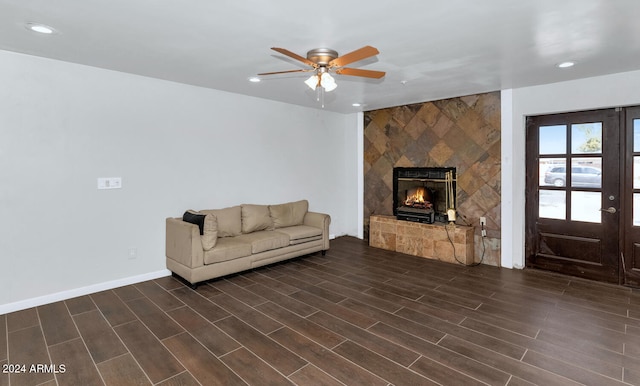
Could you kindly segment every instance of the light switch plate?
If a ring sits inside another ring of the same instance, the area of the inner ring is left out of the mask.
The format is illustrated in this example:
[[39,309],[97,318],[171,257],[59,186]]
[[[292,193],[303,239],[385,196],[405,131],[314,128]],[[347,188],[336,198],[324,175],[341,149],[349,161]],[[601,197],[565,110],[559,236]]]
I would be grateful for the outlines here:
[[112,177],[108,178],[98,178],[97,181],[97,187],[99,190],[108,189],[118,189],[122,188],[122,179],[119,177]]

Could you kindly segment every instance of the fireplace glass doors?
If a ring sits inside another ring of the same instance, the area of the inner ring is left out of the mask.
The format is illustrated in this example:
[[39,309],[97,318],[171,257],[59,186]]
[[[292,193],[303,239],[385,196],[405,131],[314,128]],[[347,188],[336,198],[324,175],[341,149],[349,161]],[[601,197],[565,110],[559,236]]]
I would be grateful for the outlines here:
[[[415,167],[405,168],[399,167],[393,169],[393,186],[394,192],[393,212],[397,219],[424,223],[443,222],[448,221],[447,210],[451,207],[455,208],[456,190],[456,179],[455,168],[451,167]],[[449,183],[446,182],[449,177]]]

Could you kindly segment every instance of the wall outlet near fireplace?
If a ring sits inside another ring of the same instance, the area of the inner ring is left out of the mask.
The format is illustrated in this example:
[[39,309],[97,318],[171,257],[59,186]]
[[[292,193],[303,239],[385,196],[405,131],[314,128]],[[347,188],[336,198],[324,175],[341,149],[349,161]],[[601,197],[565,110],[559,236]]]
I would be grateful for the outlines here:
[[485,227],[486,225],[486,217],[480,217],[481,233],[481,235],[483,238],[487,236]]

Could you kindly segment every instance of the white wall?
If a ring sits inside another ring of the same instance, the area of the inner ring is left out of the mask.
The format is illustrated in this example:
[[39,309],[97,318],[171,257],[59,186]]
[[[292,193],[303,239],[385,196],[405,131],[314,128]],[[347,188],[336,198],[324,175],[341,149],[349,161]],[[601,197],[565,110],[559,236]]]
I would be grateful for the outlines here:
[[[219,208],[244,203],[270,204],[307,198],[311,209],[332,215],[331,233],[357,235],[357,170],[355,161],[358,114],[344,115],[47,59],[0,51],[0,252],[3,267],[0,271],[0,313],[128,282],[166,274],[164,258],[164,218],[181,215],[185,209]],[[97,191],[97,177],[122,177],[123,189]],[[137,259],[128,259],[128,248],[137,248]]]
[[524,267],[525,261],[524,251],[525,209],[525,116],[633,105],[640,105],[640,71],[629,72],[532,87],[503,91],[503,113],[511,117],[512,121],[502,125],[502,175],[503,189],[502,212],[502,266]]

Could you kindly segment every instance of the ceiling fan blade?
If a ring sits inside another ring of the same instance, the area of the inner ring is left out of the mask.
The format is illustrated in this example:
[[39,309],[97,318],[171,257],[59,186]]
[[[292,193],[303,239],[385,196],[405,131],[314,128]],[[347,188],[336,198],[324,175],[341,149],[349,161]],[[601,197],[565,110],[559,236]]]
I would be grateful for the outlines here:
[[371,46],[366,46],[359,49],[346,54],[339,57],[329,62],[328,67],[342,67],[348,64],[359,61],[378,54],[379,52],[377,49]]
[[295,70],[291,70],[272,72],[262,73],[256,74],[260,76],[267,75],[271,75],[288,73],[303,72],[309,72],[314,70],[312,69],[299,69]]
[[288,56],[312,67],[315,68],[317,67],[317,64],[313,62],[306,58],[292,52],[284,48],[272,47],[271,49],[284,55]]
[[361,69],[345,68],[340,69],[336,70],[336,74],[343,75],[357,76],[362,77],[373,78],[378,79],[384,77],[386,73],[381,71],[377,71]]

